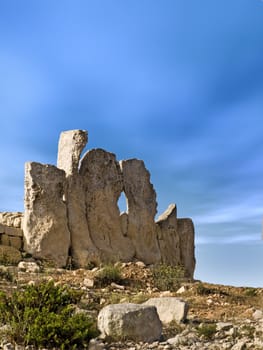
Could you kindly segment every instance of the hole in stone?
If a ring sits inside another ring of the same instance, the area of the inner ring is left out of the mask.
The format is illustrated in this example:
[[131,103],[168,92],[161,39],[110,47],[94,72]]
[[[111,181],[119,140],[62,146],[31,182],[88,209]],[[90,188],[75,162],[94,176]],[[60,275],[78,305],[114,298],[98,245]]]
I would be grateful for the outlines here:
[[122,192],[118,200],[118,204],[117,202],[119,209],[120,213],[124,212],[128,212],[127,207],[127,199],[124,192]]

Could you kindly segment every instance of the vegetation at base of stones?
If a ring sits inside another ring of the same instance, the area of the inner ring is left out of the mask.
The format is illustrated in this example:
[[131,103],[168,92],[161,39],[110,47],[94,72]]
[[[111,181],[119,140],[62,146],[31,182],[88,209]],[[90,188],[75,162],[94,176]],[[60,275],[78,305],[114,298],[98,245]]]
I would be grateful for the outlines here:
[[108,285],[112,283],[121,283],[123,279],[120,266],[117,264],[108,264],[103,267],[103,268],[99,270],[95,277],[95,282],[96,286],[101,287],[107,286]]
[[4,335],[9,341],[25,345],[33,345],[37,347],[68,349],[81,349],[86,347],[90,339],[98,335],[95,320],[91,319],[85,312],[76,313],[74,304],[79,303],[82,293],[63,286],[55,286],[53,282],[43,282],[37,285],[29,285],[23,290],[19,290],[9,295],[3,292],[0,295],[0,320],[2,325],[6,325]]
[[154,286],[160,290],[161,291],[176,291],[181,285],[182,281],[186,280],[185,279],[185,270],[183,266],[172,266],[164,264],[160,264],[153,267],[152,273]]
[[5,280],[9,282],[14,282],[15,280],[14,275],[10,272],[6,266],[0,266],[0,279]]
[[17,265],[22,258],[20,251],[15,248],[10,246],[0,245],[0,264],[7,265]]
[[203,336],[205,339],[212,340],[217,330],[216,328],[216,324],[214,323],[210,324],[201,324],[196,330],[199,336]]

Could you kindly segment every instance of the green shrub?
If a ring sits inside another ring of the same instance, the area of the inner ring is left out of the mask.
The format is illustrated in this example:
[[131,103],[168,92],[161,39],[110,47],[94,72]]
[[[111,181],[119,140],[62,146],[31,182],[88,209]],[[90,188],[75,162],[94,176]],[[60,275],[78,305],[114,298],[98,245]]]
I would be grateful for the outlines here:
[[39,347],[67,349],[84,348],[88,343],[91,338],[97,335],[95,323],[91,318],[84,313],[74,313],[74,304],[80,301],[81,294],[77,292],[61,286],[55,286],[53,282],[43,283],[35,286],[27,286],[24,291],[16,291],[10,297],[3,293],[0,294],[0,319],[2,323],[10,326],[7,331],[10,341],[25,345],[33,345]]
[[152,271],[154,286],[160,290],[165,291],[165,290],[176,291],[180,286],[185,277],[185,271],[184,267],[180,266],[173,266],[162,264],[158,264],[160,265],[155,266]]
[[197,334],[198,332],[199,336],[203,336],[204,338],[209,340],[213,339],[214,336],[216,332],[216,324],[203,324],[197,328]]
[[105,265],[96,275],[95,280],[97,286],[102,287],[108,285],[113,282],[116,283],[121,283],[122,281],[122,276],[120,267],[118,265],[108,264],[109,265]]
[[244,292],[245,296],[250,297],[255,297],[257,294],[257,289],[255,288],[249,287],[247,288],[246,288]]

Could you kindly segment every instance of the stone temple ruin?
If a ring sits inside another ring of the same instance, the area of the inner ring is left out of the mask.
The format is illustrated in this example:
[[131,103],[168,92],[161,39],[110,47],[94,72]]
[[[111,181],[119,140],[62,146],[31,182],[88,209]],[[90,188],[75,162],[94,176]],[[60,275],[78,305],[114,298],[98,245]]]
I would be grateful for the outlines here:
[[[171,265],[184,265],[188,276],[192,279],[195,267],[194,246],[194,227],[191,219],[177,219],[176,204],[171,204],[155,223],[154,219],[157,211],[156,194],[150,179],[150,175],[142,160],[134,159],[123,160],[118,162],[115,155],[102,149],[94,149],[87,151],[80,160],[81,154],[87,143],[87,132],[83,130],[69,130],[61,133],[59,141],[57,166],[29,162],[25,164],[25,213],[0,213],[0,233],[2,245],[8,245],[27,252],[36,258],[52,260],[59,267],[66,266],[70,258],[78,267],[85,267],[92,263],[141,260],[148,265],[162,262]],[[119,213],[118,200],[122,192],[126,195],[127,212]]]

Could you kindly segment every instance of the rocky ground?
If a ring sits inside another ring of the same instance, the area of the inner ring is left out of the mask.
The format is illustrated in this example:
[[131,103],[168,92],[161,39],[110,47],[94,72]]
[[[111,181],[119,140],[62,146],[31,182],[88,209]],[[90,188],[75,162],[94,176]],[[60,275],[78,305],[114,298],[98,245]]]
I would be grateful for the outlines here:
[[[106,339],[95,339],[90,342],[89,350],[113,350],[124,349],[133,350],[146,349],[167,350],[178,349],[182,350],[187,349],[195,350],[204,349],[214,350],[229,349],[233,350],[256,349],[263,349],[263,289],[259,288],[235,287],[209,284],[198,281],[191,282],[178,280],[170,290],[161,290],[153,276],[152,268],[146,268],[143,263],[135,263],[122,264],[120,268],[122,278],[118,283],[110,282],[100,286],[95,276],[98,272],[98,268],[88,269],[67,270],[44,266],[39,268],[33,264],[31,271],[20,263],[20,267],[8,266],[0,266],[0,290],[10,292],[27,284],[33,284],[43,280],[53,279],[56,284],[66,284],[73,288],[83,290],[83,295],[80,307],[85,309],[95,317],[102,308],[107,305],[126,302],[141,303],[152,297],[167,296],[175,296],[181,298],[189,304],[189,310],[186,322],[178,324],[174,322],[163,327],[162,340],[151,343],[146,343],[130,341],[112,342]],[[15,346],[2,342],[2,349],[7,350],[15,349]],[[16,350],[23,350],[17,346]]]

